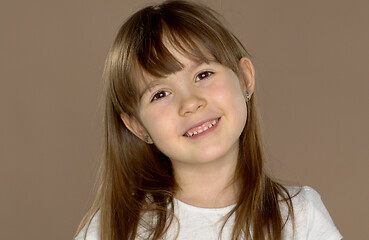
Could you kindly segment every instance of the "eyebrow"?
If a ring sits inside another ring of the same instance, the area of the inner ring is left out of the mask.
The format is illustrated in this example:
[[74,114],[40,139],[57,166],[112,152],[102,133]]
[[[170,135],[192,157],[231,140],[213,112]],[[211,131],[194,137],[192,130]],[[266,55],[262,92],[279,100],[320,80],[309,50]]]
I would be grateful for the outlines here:
[[159,80],[154,80],[156,81],[153,81],[146,85],[144,89],[140,92],[140,98],[141,100],[143,96],[146,92],[147,91],[152,88],[156,86],[157,85],[159,85]]

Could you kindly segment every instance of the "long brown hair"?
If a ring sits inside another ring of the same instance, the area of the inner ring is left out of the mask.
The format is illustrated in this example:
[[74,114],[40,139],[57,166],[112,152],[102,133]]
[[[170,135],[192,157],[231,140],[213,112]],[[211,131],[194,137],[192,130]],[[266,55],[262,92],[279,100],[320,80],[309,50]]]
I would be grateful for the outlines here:
[[[162,239],[167,229],[174,218],[173,205],[173,196],[177,188],[170,160],[153,145],[147,144],[132,134],[123,123],[120,117],[122,113],[132,116],[137,116],[137,107],[139,99],[138,84],[142,79],[137,78],[137,71],[156,76],[164,76],[180,70],[183,66],[165,47],[168,42],[179,51],[189,57],[208,62],[209,54],[218,62],[239,74],[239,60],[249,54],[237,38],[220,23],[215,12],[205,6],[190,2],[178,1],[167,1],[159,5],[150,6],[138,11],[127,20],[120,29],[106,61],[104,76],[106,86],[105,119],[105,155],[101,167],[98,192],[91,208],[80,225],[78,231],[89,222],[96,212],[100,211],[101,239],[134,240],[138,235],[137,231],[140,226],[146,229],[146,239]],[[281,232],[287,220],[282,220],[280,209],[281,202],[287,203],[289,217],[293,219],[293,209],[291,199],[287,189],[267,176],[264,168],[261,139],[254,95],[247,103],[247,122],[240,137],[238,163],[234,178],[241,186],[237,204],[227,217],[235,213],[235,222],[232,236],[234,240],[242,237],[246,239],[281,239]],[[155,220],[143,223],[143,213],[151,212]]]

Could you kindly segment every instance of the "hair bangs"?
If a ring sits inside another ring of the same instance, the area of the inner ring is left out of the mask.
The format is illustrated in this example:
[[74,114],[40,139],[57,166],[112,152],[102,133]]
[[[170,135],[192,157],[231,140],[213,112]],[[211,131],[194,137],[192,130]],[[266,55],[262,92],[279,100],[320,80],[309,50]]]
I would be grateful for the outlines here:
[[230,68],[236,73],[238,69],[238,61],[244,56],[248,56],[246,51],[236,38],[223,28],[220,22],[215,18],[214,13],[203,9],[199,10],[198,8],[178,10],[165,6],[155,6],[144,9],[145,13],[141,15],[140,32],[140,43],[136,48],[136,55],[139,67],[145,72],[155,77],[163,77],[181,70],[185,66],[176,59],[168,48],[170,47],[187,57],[195,61],[200,61],[208,63],[210,60],[214,60]]
[[170,29],[166,23],[161,23],[157,30],[157,34],[150,34],[150,36],[145,38],[142,43],[136,54],[137,60],[136,71],[141,69],[144,72],[154,77],[164,77],[170,74],[172,74],[183,69],[184,65],[177,59],[174,56],[170,49],[173,49],[183,55],[197,62],[205,62],[207,63],[215,58],[213,54],[209,52],[209,50],[200,44],[201,40],[198,40],[188,32],[188,29]]

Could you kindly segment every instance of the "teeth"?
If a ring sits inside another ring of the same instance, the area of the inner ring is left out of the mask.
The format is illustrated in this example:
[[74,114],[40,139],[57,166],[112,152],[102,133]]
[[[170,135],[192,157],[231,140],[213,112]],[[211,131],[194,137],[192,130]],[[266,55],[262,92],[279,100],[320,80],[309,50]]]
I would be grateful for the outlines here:
[[213,122],[209,124],[209,126],[203,128],[205,129],[201,129],[192,133],[193,132],[187,132],[185,135],[185,136],[190,137],[191,137],[198,134],[203,132],[207,130],[213,126],[217,123],[217,120],[213,120]]

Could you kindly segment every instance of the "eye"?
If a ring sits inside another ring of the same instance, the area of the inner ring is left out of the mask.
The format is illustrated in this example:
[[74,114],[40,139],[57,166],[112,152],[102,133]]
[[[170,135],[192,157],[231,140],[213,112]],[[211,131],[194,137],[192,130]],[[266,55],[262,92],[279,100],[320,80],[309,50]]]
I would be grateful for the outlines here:
[[213,74],[213,72],[209,71],[205,71],[203,72],[202,72],[196,76],[195,82],[197,82],[206,78]]
[[157,92],[156,92],[152,98],[151,102],[152,101],[154,101],[160,99],[169,95],[170,95],[170,92],[168,91],[161,90]]

